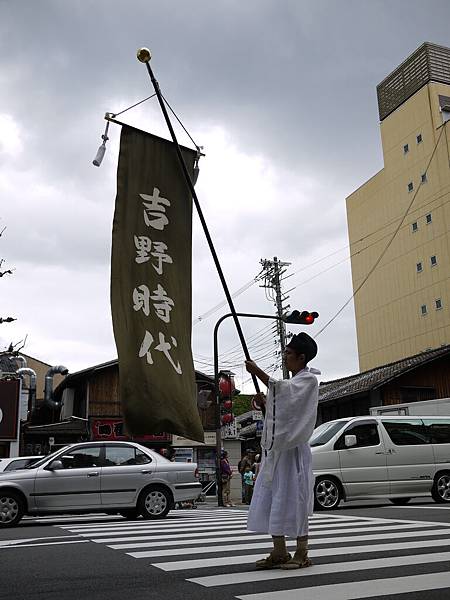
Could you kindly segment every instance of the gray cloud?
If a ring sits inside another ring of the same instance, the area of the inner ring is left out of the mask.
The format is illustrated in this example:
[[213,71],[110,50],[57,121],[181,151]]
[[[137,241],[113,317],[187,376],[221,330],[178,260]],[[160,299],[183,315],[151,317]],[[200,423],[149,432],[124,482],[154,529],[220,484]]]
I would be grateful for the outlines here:
[[[312,3],[305,0],[192,1],[90,1],[30,0],[19,2],[0,2],[0,86],[0,115],[9,115],[18,127],[19,143],[11,150],[11,131],[0,131],[0,173],[1,223],[9,227],[0,241],[0,255],[17,268],[13,278],[2,286],[2,312],[13,311],[21,320],[0,330],[0,346],[29,333],[29,353],[54,362],[67,362],[72,370],[111,358],[115,353],[109,315],[109,257],[119,131],[112,126],[108,152],[100,170],[91,165],[104,128],[103,113],[130,105],[153,91],[144,68],[134,57],[138,46],[147,45],[154,51],[153,66],[164,93],[198,143],[207,145],[197,189],[232,290],[238,289],[259,271],[259,258],[277,256],[292,263],[291,273],[347,244],[344,198],[382,166],[375,86],[424,40],[449,45],[448,28],[450,9],[447,0],[373,0],[322,0]],[[349,261],[331,268],[345,255],[338,254],[286,281],[286,287],[325,272],[291,292],[291,305],[318,307],[323,324],[351,294]],[[325,378],[337,377],[357,370],[353,309],[349,307],[321,337],[321,364]],[[193,316],[204,313],[223,299],[223,294],[195,216]],[[123,116],[142,128],[167,136],[157,106],[151,102]],[[212,328],[221,311],[193,328],[194,352],[211,358]],[[263,312],[272,310],[261,289],[255,286],[235,300],[239,309]],[[232,325],[224,329],[224,348],[237,343]],[[249,337],[263,326],[245,323]]]

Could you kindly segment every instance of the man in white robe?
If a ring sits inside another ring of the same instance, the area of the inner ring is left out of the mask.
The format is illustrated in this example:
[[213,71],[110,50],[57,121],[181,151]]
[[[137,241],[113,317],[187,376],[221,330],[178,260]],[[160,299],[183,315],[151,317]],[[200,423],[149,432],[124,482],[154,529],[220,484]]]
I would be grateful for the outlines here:
[[[316,423],[318,398],[318,382],[315,374],[320,372],[305,365],[317,355],[317,345],[310,336],[303,332],[294,336],[286,347],[284,359],[287,367],[292,373],[292,379],[277,381],[271,378],[252,361],[246,361],[246,368],[248,372],[257,376],[268,388],[267,401],[262,393],[257,400],[265,406],[266,413],[261,443],[263,451],[262,463],[255,487],[248,517],[247,530],[272,535],[274,548],[268,557],[257,561],[256,568],[265,569],[280,567],[290,569],[305,567],[311,564],[308,558],[308,517],[313,513],[313,484],[312,459],[309,441]],[[297,538],[297,548],[293,557],[287,552],[285,536]]]

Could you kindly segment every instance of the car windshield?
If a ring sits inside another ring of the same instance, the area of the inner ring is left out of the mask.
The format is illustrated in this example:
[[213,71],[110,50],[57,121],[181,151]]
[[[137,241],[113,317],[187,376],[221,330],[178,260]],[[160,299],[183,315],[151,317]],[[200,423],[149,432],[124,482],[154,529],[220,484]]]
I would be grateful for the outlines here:
[[41,466],[49,459],[50,459],[60,453],[60,452],[65,450],[69,448],[71,446],[66,446],[62,448],[60,448],[52,453],[33,463],[24,467],[27,469],[33,469]]
[[344,420],[346,421],[333,421],[324,423],[315,429],[310,440],[310,446],[313,447],[323,445],[329,441],[332,437],[346,425],[350,421]]

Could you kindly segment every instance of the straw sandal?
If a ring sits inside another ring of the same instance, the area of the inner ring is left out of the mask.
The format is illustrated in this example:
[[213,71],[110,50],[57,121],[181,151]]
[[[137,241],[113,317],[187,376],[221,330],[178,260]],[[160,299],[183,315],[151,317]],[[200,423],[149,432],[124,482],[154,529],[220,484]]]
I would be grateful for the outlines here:
[[287,570],[305,568],[310,566],[314,563],[308,558],[308,548],[306,543],[302,547],[298,548],[294,555],[291,559],[280,566],[283,569]]
[[287,570],[305,568],[313,565],[312,561],[308,558],[307,558],[302,561],[298,561],[294,558],[285,563],[280,565],[280,568]]
[[292,558],[290,553],[288,553],[283,557],[276,557],[271,553],[268,557],[260,560],[256,561],[255,565],[257,570],[258,569],[264,570],[282,567],[283,565],[288,563]]

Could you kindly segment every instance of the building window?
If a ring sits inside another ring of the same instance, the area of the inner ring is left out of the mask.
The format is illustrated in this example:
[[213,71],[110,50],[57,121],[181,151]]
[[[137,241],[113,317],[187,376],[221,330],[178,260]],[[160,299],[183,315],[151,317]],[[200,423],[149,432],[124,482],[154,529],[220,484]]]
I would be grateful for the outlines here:
[[423,267],[421,262],[417,262],[419,263],[416,263],[416,267],[417,273],[419,273],[423,271]]
[[424,316],[427,314],[427,308],[426,304],[425,304],[421,306],[421,315]]
[[404,154],[407,154],[409,151],[409,146],[410,145],[406,144],[403,146],[403,150]]
[[432,267],[437,265],[437,257],[434,255],[430,257],[430,262]]
[[418,224],[417,222],[413,222],[412,225],[412,232],[417,232],[418,230]]
[[438,310],[442,309],[442,301],[439,297],[438,299],[435,299],[435,306],[436,310]]
[[417,144],[419,144],[423,141],[422,134],[418,134],[416,137]]
[[425,173],[424,172],[421,176],[421,183],[426,183],[427,181],[427,174]]
[[426,224],[428,224],[432,223],[432,217],[431,213],[428,213],[426,216]]
[[408,185],[408,192],[412,192],[414,188],[413,187],[413,182],[409,182]]

